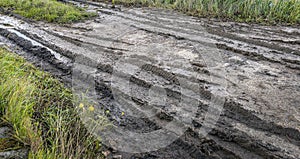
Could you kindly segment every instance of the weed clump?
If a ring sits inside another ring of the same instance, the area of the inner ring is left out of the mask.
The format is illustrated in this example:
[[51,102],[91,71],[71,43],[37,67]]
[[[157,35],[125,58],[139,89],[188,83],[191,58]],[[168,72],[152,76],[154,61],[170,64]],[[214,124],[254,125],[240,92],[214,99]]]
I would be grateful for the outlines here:
[[177,10],[188,14],[197,16],[202,17],[212,17],[217,18],[228,19],[245,22],[253,22],[274,24],[279,23],[300,24],[300,0],[114,0],[115,3],[131,5],[140,5],[147,6],[168,8]]
[[[100,153],[100,141],[87,131],[81,121],[76,107],[83,108],[84,104],[79,101],[76,101],[69,89],[65,88],[63,84],[56,79],[52,77],[47,73],[40,71],[32,65],[27,63],[24,59],[0,47],[0,116],[5,121],[11,125],[15,132],[13,138],[17,141],[16,144],[10,145],[3,147],[4,143],[15,143],[0,140],[0,151],[17,146],[24,145],[30,148],[29,158],[47,158],[51,159],[60,158],[99,158]],[[82,103],[74,106],[73,103]]]
[[96,15],[96,13],[86,12],[84,9],[67,4],[62,3],[55,0],[1,0],[0,3],[0,7],[2,7],[9,10],[12,10],[14,13],[19,14],[22,16],[36,20],[41,20],[49,22],[62,23],[69,23],[78,21],[83,20]]

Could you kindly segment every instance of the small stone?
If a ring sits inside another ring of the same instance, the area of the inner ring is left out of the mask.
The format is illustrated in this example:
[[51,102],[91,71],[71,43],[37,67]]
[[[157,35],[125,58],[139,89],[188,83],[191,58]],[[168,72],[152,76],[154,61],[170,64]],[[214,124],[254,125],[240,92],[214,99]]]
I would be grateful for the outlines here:
[[121,159],[123,157],[120,155],[115,155],[114,154],[113,159]]
[[244,61],[241,57],[235,56],[231,57],[229,59],[230,62],[239,64],[243,64]]
[[110,151],[106,151],[102,152],[102,153],[106,158],[110,153]]
[[278,77],[278,74],[269,70],[265,70],[264,73],[269,76],[276,77]]

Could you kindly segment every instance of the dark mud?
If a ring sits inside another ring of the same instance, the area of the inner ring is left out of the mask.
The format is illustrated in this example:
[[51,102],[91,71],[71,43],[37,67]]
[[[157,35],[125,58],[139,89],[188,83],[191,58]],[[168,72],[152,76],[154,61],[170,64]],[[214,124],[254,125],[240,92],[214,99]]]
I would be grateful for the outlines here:
[[[70,2],[100,13],[98,18],[86,22],[63,26],[34,22],[29,23],[22,20],[4,15],[0,17],[1,23],[0,28],[1,42],[9,46],[9,48],[25,57],[43,69],[52,73],[63,80],[67,85],[71,86],[71,78],[75,73],[81,81],[87,81],[91,78],[95,81],[95,85],[99,107],[105,111],[109,110],[108,118],[116,125],[130,131],[144,133],[155,131],[164,127],[168,121],[180,120],[182,113],[180,102],[187,99],[197,103],[195,114],[191,114],[191,123],[184,134],[167,147],[154,151],[135,154],[112,150],[107,158],[262,158],[300,158],[300,107],[299,103],[300,87],[299,83],[300,79],[300,29],[295,27],[263,26],[229,22],[221,22],[182,15],[175,12],[155,9],[135,8],[112,8],[108,5],[92,2],[86,3]],[[214,95],[226,99],[223,105],[221,113],[216,124],[206,136],[201,135],[200,130],[205,124],[205,115],[209,109],[209,104]],[[163,104],[153,102],[148,93],[154,86],[158,89],[164,90],[167,97]],[[125,111],[130,108],[151,109],[150,114],[145,114],[139,117],[134,116],[134,111]],[[72,70],[73,63],[85,65],[94,69],[93,73],[83,70]],[[130,91],[122,85],[115,85],[111,79],[130,82]],[[121,68],[116,67],[117,63],[123,64]],[[124,110],[125,116],[119,116]],[[120,97],[117,101],[116,94]]]
[[12,129],[12,126],[8,124],[1,120],[0,123],[0,143],[1,141],[0,150],[0,158],[3,159],[7,159],[16,158],[23,159],[28,158],[28,156],[29,148],[23,145],[14,139],[13,135],[15,135]]

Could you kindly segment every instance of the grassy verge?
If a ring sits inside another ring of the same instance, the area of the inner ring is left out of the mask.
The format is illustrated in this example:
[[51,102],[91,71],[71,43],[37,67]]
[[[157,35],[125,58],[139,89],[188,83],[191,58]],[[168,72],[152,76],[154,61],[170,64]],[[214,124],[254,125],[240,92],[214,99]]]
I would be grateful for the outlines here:
[[[48,74],[39,70],[30,64],[26,63],[24,59],[0,47],[0,116],[12,126],[15,131],[14,136],[15,140],[30,148],[30,158],[47,158],[51,159],[60,158],[100,158],[99,153],[100,145],[99,141],[89,134],[81,123],[77,111],[80,109],[74,109],[73,104],[74,100],[70,90],[65,88],[62,83],[52,77]],[[0,151],[3,144],[0,139]],[[19,147],[21,145],[14,142],[15,146]],[[7,147],[2,147],[3,151]],[[8,145],[9,149],[13,147]]]
[[55,0],[0,0],[0,7],[10,10],[14,11],[13,12],[25,17],[37,20],[41,20],[49,22],[65,23],[69,23],[74,22],[88,18],[96,15],[96,13],[89,13],[84,10],[84,9],[67,4],[62,3],[58,2]]
[[191,15],[203,17],[212,17],[247,22],[254,22],[274,24],[278,23],[295,24],[300,24],[300,0],[113,0],[113,3],[118,3],[130,5],[137,5],[160,7],[175,9]]

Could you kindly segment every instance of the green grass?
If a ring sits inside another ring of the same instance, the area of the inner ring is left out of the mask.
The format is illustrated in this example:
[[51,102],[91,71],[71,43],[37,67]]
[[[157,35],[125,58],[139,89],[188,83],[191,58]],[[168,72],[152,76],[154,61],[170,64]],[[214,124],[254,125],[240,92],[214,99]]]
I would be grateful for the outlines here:
[[114,3],[117,3],[131,5],[135,5],[137,4],[145,6],[159,7],[175,9],[188,14],[201,17],[210,17],[240,21],[247,22],[253,22],[273,24],[281,23],[290,24],[300,24],[300,0],[114,0]]
[[96,13],[94,13],[86,12],[84,9],[67,4],[62,3],[55,0],[0,0],[0,7],[4,8],[8,10],[13,10],[13,12],[21,15],[22,16],[36,20],[41,20],[49,22],[64,23],[69,23],[78,21],[83,20],[96,15]]
[[[78,110],[81,110],[83,105],[79,109],[74,108],[73,103],[79,101],[75,101],[70,90],[65,88],[63,84],[48,74],[39,70],[30,64],[26,63],[24,59],[0,47],[0,115],[2,119],[11,125],[15,132],[13,136],[14,140],[21,144],[11,141],[11,143],[16,147],[23,145],[30,147],[30,158],[50,158],[48,159],[63,158],[67,159],[70,158],[99,158],[100,141],[89,134],[80,121]],[[13,149],[12,145],[3,146],[7,141],[0,141],[0,151],[4,151],[8,148]]]

